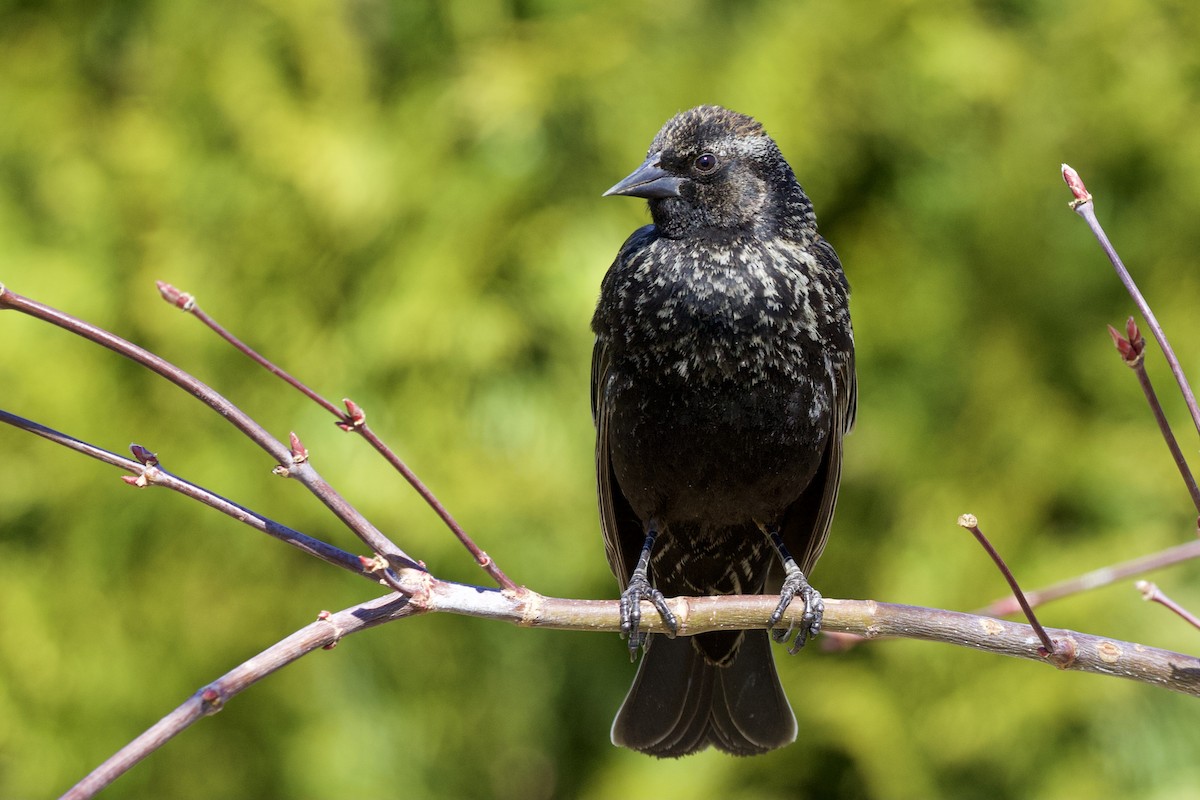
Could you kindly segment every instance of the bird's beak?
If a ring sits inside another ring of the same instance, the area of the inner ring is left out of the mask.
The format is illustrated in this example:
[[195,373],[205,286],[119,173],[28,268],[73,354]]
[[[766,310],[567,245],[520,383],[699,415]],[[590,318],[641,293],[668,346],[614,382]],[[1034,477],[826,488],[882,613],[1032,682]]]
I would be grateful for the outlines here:
[[655,153],[650,155],[644,163],[631,174],[605,192],[602,196],[629,196],[649,199],[673,197],[679,196],[680,178],[662,169],[659,163],[661,154]]

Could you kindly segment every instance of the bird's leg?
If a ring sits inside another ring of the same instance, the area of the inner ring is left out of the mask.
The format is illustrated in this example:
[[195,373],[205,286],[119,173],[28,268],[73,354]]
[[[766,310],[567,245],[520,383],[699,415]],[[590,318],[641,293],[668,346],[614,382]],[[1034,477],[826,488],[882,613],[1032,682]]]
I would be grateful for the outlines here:
[[657,523],[652,519],[646,526],[646,536],[638,562],[620,599],[621,628],[623,636],[627,637],[631,658],[635,658],[637,651],[645,642],[647,635],[639,631],[641,616],[640,602],[644,599],[652,602],[672,636],[678,631],[678,621],[666,603],[664,595],[650,583],[648,573],[651,554],[658,532]]
[[[805,645],[809,638],[814,637],[820,632],[824,608],[822,596],[812,587],[783,542],[777,526],[760,526],[764,533],[768,536],[783,562],[785,574],[778,605],[768,620],[768,629],[776,642],[786,642],[796,632],[795,641],[788,651],[794,655]],[[806,605],[798,627],[793,623],[784,631],[775,631],[775,626],[779,623],[792,600],[798,593]]]

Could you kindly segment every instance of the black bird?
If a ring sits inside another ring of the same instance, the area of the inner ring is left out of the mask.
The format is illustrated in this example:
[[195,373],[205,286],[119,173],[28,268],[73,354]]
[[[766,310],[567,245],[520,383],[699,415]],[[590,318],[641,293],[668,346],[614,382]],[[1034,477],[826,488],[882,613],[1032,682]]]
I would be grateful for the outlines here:
[[604,194],[647,198],[653,221],[627,239],[604,279],[593,323],[592,408],[597,431],[596,459],[601,522],[610,565],[622,587],[622,626],[632,654],[646,648],[636,678],[612,726],[613,743],[660,757],[678,757],[712,746],[735,755],[757,754],[794,742],[798,728],[774,667],[767,631],[717,632],[677,639],[640,633],[640,600],[651,600],[672,632],[678,625],[663,596],[764,593],[776,554],[784,572],[779,604],[767,625],[773,629],[796,594],[807,604],[792,652],[820,630],[823,602],[806,578],[824,548],[838,492],[844,439],[856,416],[856,383],[847,283],[835,250],[819,235],[812,206],[774,141],[749,117],[715,106],[703,106],[675,115],[658,133],[642,166]]

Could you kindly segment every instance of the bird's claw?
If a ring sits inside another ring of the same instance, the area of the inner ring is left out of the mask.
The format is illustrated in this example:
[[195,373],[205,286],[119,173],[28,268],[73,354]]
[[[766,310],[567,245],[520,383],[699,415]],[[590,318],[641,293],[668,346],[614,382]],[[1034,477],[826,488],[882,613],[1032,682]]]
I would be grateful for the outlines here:
[[637,651],[644,645],[648,634],[640,631],[641,617],[641,600],[648,600],[652,603],[669,631],[668,635],[672,637],[678,632],[678,620],[667,604],[665,596],[656,588],[652,586],[646,576],[635,573],[621,596],[620,603],[621,627],[622,636],[628,640],[631,659],[636,658]]
[[[818,635],[821,629],[824,609],[823,599],[819,592],[810,585],[801,571],[797,570],[788,574],[784,581],[778,605],[769,618],[767,627],[774,641],[781,643],[786,642],[795,635],[794,643],[789,647],[789,653],[795,654],[801,650],[809,639]],[[798,625],[794,622],[785,630],[779,631],[774,628],[782,619],[790,603],[799,594],[806,607]]]

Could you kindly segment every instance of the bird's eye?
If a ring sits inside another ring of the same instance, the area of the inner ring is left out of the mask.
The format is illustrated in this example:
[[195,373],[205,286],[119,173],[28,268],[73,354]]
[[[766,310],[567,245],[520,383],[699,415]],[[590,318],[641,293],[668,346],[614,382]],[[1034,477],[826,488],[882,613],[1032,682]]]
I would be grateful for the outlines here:
[[696,158],[694,162],[694,166],[698,172],[705,174],[710,173],[715,170],[718,164],[716,156],[711,153],[704,153]]

